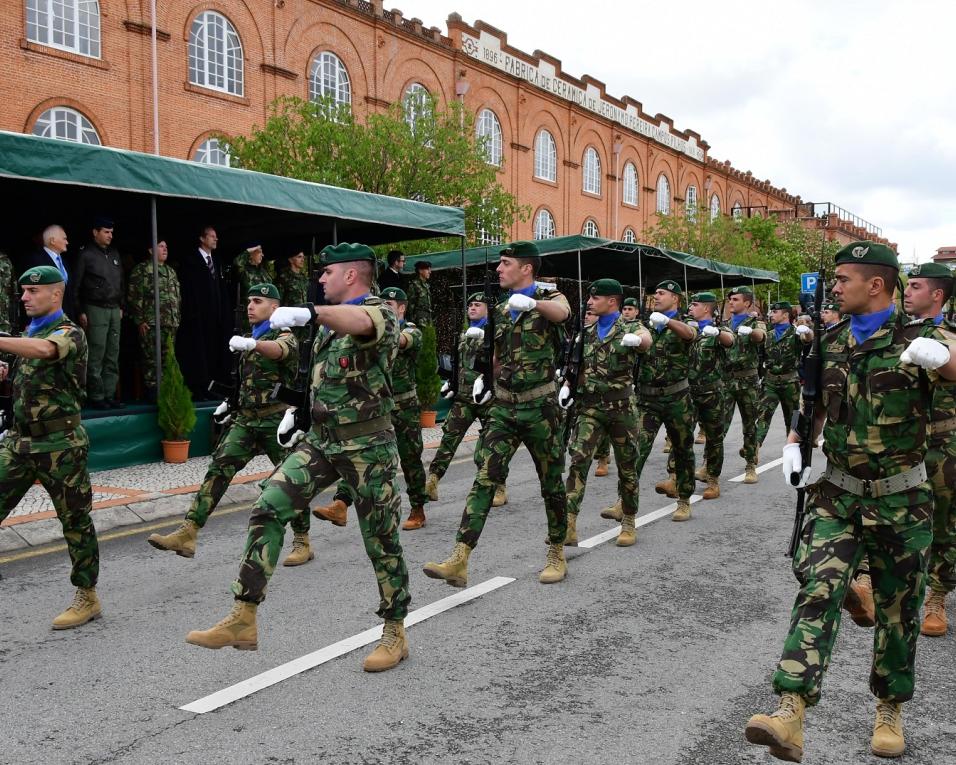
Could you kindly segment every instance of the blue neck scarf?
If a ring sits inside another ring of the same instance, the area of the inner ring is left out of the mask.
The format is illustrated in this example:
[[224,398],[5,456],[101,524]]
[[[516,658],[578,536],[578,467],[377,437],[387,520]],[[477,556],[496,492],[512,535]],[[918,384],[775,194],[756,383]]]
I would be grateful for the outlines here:
[[620,312],[616,312],[602,316],[599,316],[597,320],[597,330],[598,337],[602,340],[605,338],[613,325],[620,316]]
[[712,325],[713,321],[709,319],[702,319],[698,321],[698,333],[708,326]]
[[[678,313],[677,309],[673,309],[675,310],[661,312],[670,319],[673,319]],[[662,332],[666,329],[666,325],[659,327],[654,327],[658,332]]]
[[343,305],[361,305],[368,297],[370,293],[366,293],[361,296],[350,300],[344,301]]
[[895,312],[895,305],[891,305],[890,307],[884,310],[868,314],[851,314],[850,319],[850,323],[851,331],[858,344],[862,344],[880,328]]
[[268,319],[254,325],[252,329],[252,335],[253,339],[258,340],[271,329],[270,322]]
[[479,328],[484,328],[487,323],[487,316],[477,320],[469,320],[469,327],[472,328],[476,327]]
[[42,317],[34,318],[27,327],[27,335],[31,337],[57,321],[65,315],[62,309]]
[[941,325],[944,320],[944,316],[942,312],[935,317],[933,319],[934,324],[937,326]]
[[400,319],[399,322],[400,329],[404,329],[407,323],[405,319]]
[[782,336],[786,333],[787,329],[791,326],[789,322],[785,322],[781,323],[777,323],[773,324],[774,331],[775,335],[775,339],[778,343]]
[[826,323],[825,325],[825,329],[829,329],[836,325],[839,322],[832,322],[830,323]]
[[750,317],[747,315],[749,314],[744,313],[740,314],[731,314],[731,325],[734,332],[736,332],[739,326]]
[[[525,288],[511,291],[510,295],[521,294],[527,297],[533,297],[536,287],[537,286],[533,283]],[[509,313],[512,321],[515,321],[520,314],[518,311],[510,310]]]

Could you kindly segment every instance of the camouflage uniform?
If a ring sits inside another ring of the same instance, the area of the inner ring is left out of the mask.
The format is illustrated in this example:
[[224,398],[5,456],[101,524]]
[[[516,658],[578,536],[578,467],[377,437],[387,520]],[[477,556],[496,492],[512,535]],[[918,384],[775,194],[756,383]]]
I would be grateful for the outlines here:
[[[483,460],[467,500],[456,540],[472,548],[476,546],[487,517],[497,485],[505,484],[511,459],[520,444],[524,444],[532,456],[539,478],[548,521],[548,538],[552,544],[563,544],[567,530],[565,487],[562,481],[564,451],[560,436],[561,410],[557,403],[553,370],[560,328],[548,321],[535,309],[522,312],[513,321],[505,300],[490,310],[496,311],[494,340],[496,367],[494,386],[495,395],[489,406],[488,423],[482,434]],[[537,301],[558,301],[567,307],[567,298],[557,291],[545,291],[537,287],[531,297]]]
[[603,459],[606,460],[610,457],[611,441],[609,433],[605,432],[601,437],[596,449],[594,457],[599,460]]
[[[743,454],[747,465],[756,464],[757,458],[756,422],[757,418],[759,393],[757,373],[760,345],[735,332],[732,323],[728,321],[724,326],[735,334],[735,343],[726,351],[725,378],[726,410],[724,428],[726,433],[733,418],[735,408],[739,408],[741,416],[743,433]],[[747,317],[738,327],[743,325],[766,332],[765,324],[752,317]]]
[[[280,294],[280,304],[286,306],[296,306],[304,304],[309,301],[309,276],[306,270],[299,272],[294,272],[290,266],[280,270],[276,277],[275,284]],[[309,327],[296,327],[291,329],[299,343],[304,344],[308,342],[311,331]]]
[[[274,283],[274,277],[272,264],[267,262],[263,259],[257,266],[252,265],[249,259],[250,252],[246,250],[237,256],[235,264],[235,276],[238,280],[238,295],[243,296],[247,295],[251,287],[258,284]],[[237,312],[240,328],[244,333],[250,330],[248,318],[246,311],[242,310]],[[236,283],[231,287],[236,290]]]
[[406,485],[406,490],[411,507],[421,507],[428,501],[425,489],[425,475],[422,460],[423,445],[421,423],[421,411],[418,401],[416,386],[416,372],[418,355],[422,342],[422,333],[412,322],[403,322],[399,330],[408,342],[404,348],[400,348],[391,370],[391,377],[394,407],[391,413],[391,420],[395,431],[400,462]]
[[430,289],[430,285],[416,274],[415,278],[411,278],[405,291],[408,299],[406,317],[408,321],[422,327],[433,324]]
[[378,615],[391,620],[403,620],[409,604],[408,575],[399,538],[400,500],[395,483],[398,460],[395,435],[389,416],[393,406],[388,373],[397,352],[399,332],[397,319],[379,298],[367,296],[361,304],[373,321],[375,335],[367,341],[348,335],[338,336],[323,328],[314,342],[311,396],[313,403],[313,427],[267,483],[251,514],[248,537],[238,579],[232,589],[237,599],[258,604],[264,599],[267,584],[277,563],[284,536],[284,526],[307,509],[310,501],[316,494],[340,478],[353,490],[361,533],[378,581],[380,600]]
[[756,444],[761,447],[770,427],[773,416],[779,404],[783,411],[785,432],[789,432],[793,412],[799,408],[800,384],[797,369],[805,343],[800,340],[791,324],[778,340],[772,327],[767,330],[765,343],[766,353],[766,369],[763,389],[756,429]]
[[[274,465],[279,465],[288,454],[288,450],[279,445],[276,438],[276,432],[287,406],[269,399],[276,383],[290,385],[294,382],[298,363],[298,343],[289,330],[272,329],[258,338],[261,341],[274,341],[282,348],[282,357],[274,360],[254,351],[243,352],[240,357],[239,368],[241,382],[238,411],[232,414],[232,420],[216,448],[203,482],[191,505],[186,517],[202,529],[234,477],[251,459],[264,452]],[[292,518],[291,524],[295,533],[307,532],[311,525],[309,512],[302,512]]]
[[64,315],[28,336],[51,341],[56,346],[58,357],[52,360],[18,358],[13,382],[14,394],[14,425],[0,444],[0,523],[14,509],[35,481],[39,481],[49,494],[61,525],[72,564],[71,581],[76,587],[93,588],[98,580],[99,560],[96,532],[90,517],[92,506],[92,493],[87,464],[89,442],[87,434],[80,422],[80,403],[85,396],[87,356],[86,335]]
[[633,384],[633,371],[639,348],[621,346],[621,339],[625,333],[645,331],[643,327],[618,317],[602,341],[597,332],[598,322],[585,328],[581,377],[575,400],[576,414],[570,445],[571,462],[566,482],[567,514],[577,514],[583,497],[589,471],[595,452],[602,441],[609,440],[614,449],[618,473],[618,493],[625,514],[634,515],[638,510],[638,474],[635,468],[637,456],[638,424]]
[[[793,608],[790,630],[772,683],[776,692],[797,692],[812,705],[819,700],[823,675],[829,663],[849,578],[865,554],[869,560],[877,617],[870,688],[877,698],[903,703],[913,696],[915,651],[920,628],[919,613],[926,580],[926,554],[932,539],[933,492],[928,480],[910,489],[877,497],[859,496],[823,477],[808,489],[807,520],[793,566],[801,587]],[[939,376],[899,362],[900,353],[917,336],[931,337],[952,346],[954,339],[931,326],[904,327],[895,313],[861,345],[856,342],[847,320],[832,327],[821,340],[823,363],[823,400],[827,418],[824,430],[824,451],[829,465],[862,480],[886,478],[919,466],[926,454],[931,397]]]
[[[138,327],[142,324],[149,325],[145,337],[138,334],[143,355],[143,371],[144,383],[147,388],[156,388],[155,319],[152,259],[136,265],[131,272],[127,292],[127,308],[130,319]],[[174,340],[180,321],[181,295],[179,281],[175,271],[166,263],[158,265],[159,296],[162,348],[165,349],[169,341]]]
[[15,328],[11,327],[10,303],[11,299],[16,299],[14,292],[12,265],[8,257],[4,252],[0,251],[0,332],[11,333],[14,329],[19,330],[19,327]]

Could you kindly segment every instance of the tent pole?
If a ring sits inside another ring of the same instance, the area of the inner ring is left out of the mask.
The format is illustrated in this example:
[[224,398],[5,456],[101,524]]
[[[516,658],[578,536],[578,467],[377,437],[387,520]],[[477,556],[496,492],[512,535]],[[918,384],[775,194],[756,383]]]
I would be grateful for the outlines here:
[[338,243],[337,225],[337,221],[333,221],[332,234],[332,243],[335,247]]
[[154,307],[155,335],[155,362],[156,366],[155,375],[157,387],[157,396],[162,380],[162,333],[159,291],[158,256],[158,233],[156,196],[150,196],[152,263],[152,272]]
[[[465,239],[463,235],[460,239],[461,268],[462,272],[462,288],[463,306],[467,314],[468,297],[467,288],[467,274],[465,258]],[[457,342],[457,334],[454,339],[454,342]],[[457,327],[455,331],[459,331]]]
[[689,295],[688,289],[687,274],[687,269],[686,264],[683,264],[684,282],[684,289],[685,295]]
[[643,318],[645,306],[645,298],[643,286],[642,265],[642,251],[639,247],[638,252],[638,266],[639,298],[640,303],[639,306],[639,318]]

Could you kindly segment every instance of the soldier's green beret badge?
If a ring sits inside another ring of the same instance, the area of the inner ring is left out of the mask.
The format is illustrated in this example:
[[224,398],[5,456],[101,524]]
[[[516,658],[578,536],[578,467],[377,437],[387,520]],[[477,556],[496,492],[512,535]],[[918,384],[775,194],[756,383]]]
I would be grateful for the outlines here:
[[25,271],[18,280],[18,284],[22,286],[31,285],[42,285],[62,283],[63,277],[58,268],[51,266],[36,266]]
[[320,252],[322,265],[328,265],[338,263],[361,261],[370,261],[374,262],[376,258],[374,251],[366,245],[357,243],[341,243],[337,245],[328,245]]
[[468,303],[477,302],[484,302],[484,297],[483,292],[479,291],[470,295],[468,298]]
[[717,299],[715,294],[711,292],[699,292],[691,296],[691,302],[704,303],[716,303]]
[[395,287],[389,287],[381,292],[381,299],[399,302],[407,302],[407,295],[402,289]]
[[770,308],[772,310],[791,310],[792,306],[789,302],[785,301],[778,301],[771,303]]
[[837,312],[841,311],[840,310],[839,304],[834,302],[827,303],[823,303],[822,310],[827,310]]
[[656,289],[661,289],[666,290],[678,295],[682,294],[681,288],[677,282],[673,280],[665,280],[657,285]]
[[925,263],[918,264],[911,269],[909,273],[909,277],[932,278],[953,279],[954,275],[952,271],[944,265],[937,263]]
[[636,308],[640,306],[636,298],[629,297],[624,300],[623,305],[627,307],[634,307]]
[[609,278],[603,278],[594,281],[590,287],[590,295],[595,296],[604,296],[623,295],[623,289],[619,281]]
[[278,301],[281,300],[279,292],[276,286],[270,283],[259,283],[261,284],[252,285],[248,292],[247,297],[262,297]]
[[745,285],[733,288],[726,294],[731,295],[739,294],[746,295],[751,297],[753,296],[753,292],[751,288]]
[[899,270],[900,266],[896,253],[889,247],[880,243],[868,241],[857,241],[844,246],[835,256],[834,261],[836,265],[851,263],[887,266]]
[[541,258],[540,251],[535,243],[530,241],[518,241],[511,244],[507,247],[501,250],[500,254],[505,257],[524,258]]

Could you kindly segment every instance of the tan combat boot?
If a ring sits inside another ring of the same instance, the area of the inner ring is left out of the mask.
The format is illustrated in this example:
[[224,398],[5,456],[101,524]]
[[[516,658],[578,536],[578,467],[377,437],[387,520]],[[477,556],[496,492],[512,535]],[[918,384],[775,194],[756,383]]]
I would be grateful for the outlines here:
[[386,619],[384,624],[382,638],[378,645],[365,659],[363,665],[363,670],[367,672],[379,672],[392,669],[409,656],[409,650],[403,620],[392,620]]
[[315,555],[311,548],[309,536],[307,532],[295,532],[293,537],[291,549],[290,553],[283,562],[283,566],[291,567],[302,565],[314,559]]
[[695,472],[695,479],[702,482],[707,482],[709,479],[709,475],[707,471],[706,465],[705,465],[698,468]]
[[564,547],[560,544],[550,544],[547,556],[547,560],[545,568],[539,573],[539,582],[546,584],[555,583],[561,581],[566,578],[567,572],[567,567],[564,555]]
[[876,716],[873,733],[871,740],[871,752],[875,755],[882,757],[899,757],[904,753],[905,747],[902,720],[902,704],[882,699],[877,702]]
[[217,649],[230,646],[238,650],[257,650],[257,633],[256,616],[257,604],[236,600],[232,610],[227,616],[211,628],[204,631],[190,631],[185,638],[187,643],[212,649]]
[[632,546],[636,543],[636,539],[635,516],[625,514],[622,519],[620,532],[616,540],[616,545],[621,547]]
[[441,579],[451,586],[463,588],[467,586],[467,566],[469,557],[472,550],[467,544],[460,542],[455,545],[450,557],[441,563],[427,562],[423,568],[426,576],[436,579]]
[[745,471],[745,475],[743,481],[744,484],[754,484],[758,483],[758,476],[756,470],[756,463],[747,463]]
[[[577,513],[567,513],[567,528],[564,543],[565,546],[577,546],[579,542],[576,527]],[[550,545],[550,540],[547,541]]]
[[691,508],[689,500],[685,499],[679,499],[677,503],[677,507],[672,517],[672,521],[678,522],[690,520],[691,518]]
[[708,477],[707,482],[707,487],[702,494],[702,498],[705,500],[715,499],[720,497],[720,491],[718,478],[713,477]]
[[430,501],[439,501],[438,489],[439,478],[437,475],[430,473],[425,485],[425,491]]
[[946,593],[931,590],[925,602],[924,617],[920,630],[923,635],[936,637],[946,635],[948,624],[945,608]]
[[844,602],[844,606],[854,623],[862,627],[873,627],[875,623],[875,608],[872,591],[872,584],[869,574],[861,574],[849,582]]
[[59,630],[74,628],[101,617],[101,606],[94,587],[86,588],[78,587],[71,605],[54,619],[52,623],[52,629]]
[[177,555],[187,558],[194,558],[199,529],[198,525],[192,520],[186,519],[175,531],[167,535],[153,534],[147,538],[147,542],[156,549],[175,551]]
[[598,477],[606,477],[608,474],[608,458],[600,458],[597,465],[594,476]]
[[676,484],[676,476],[672,474],[668,480],[659,482],[655,486],[656,493],[663,494],[671,498],[677,498],[678,496]]
[[599,515],[603,518],[614,520],[620,522],[623,517],[623,512],[622,501],[619,497],[615,504],[602,510]]
[[770,715],[758,714],[751,717],[745,728],[745,735],[748,742],[755,744],[767,746],[771,755],[779,759],[792,762],[801,762],[803,751],[803,730],[805,702],[802,696],[788,692],[781,695],[778,709]]
[[347,523],[347,506],[342,500],[334,499],[329,505],[323,506],[317,506],[312,512],[314,517],[330,522],[334,525],[341,527],[345,527]]
[[422,506],[421,506],[411,508],[410,514],[407,520],[403,523],[402,528],[404,530],[414,530],[422,528],[426,525],[426,517]]
[[500,507],[508,504],[508,498],[505,484],[497,485],[492,503],[492,507]]

